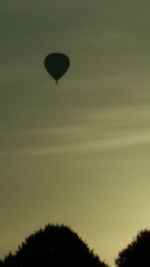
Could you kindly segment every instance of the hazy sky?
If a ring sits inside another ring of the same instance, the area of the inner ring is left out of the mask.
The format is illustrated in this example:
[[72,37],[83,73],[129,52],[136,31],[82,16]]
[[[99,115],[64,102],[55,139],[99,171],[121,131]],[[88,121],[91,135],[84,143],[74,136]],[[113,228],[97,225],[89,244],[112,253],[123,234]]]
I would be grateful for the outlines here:
[[[10,250],[16,249],[18,244],[22,242],[26,236],[50,222],[66,224],[79,234],[101,258],[112,265],[119,251],[127,245],[140,229],[149,228],[150,216],[150,78],[150,5],[149,0],[75,0],[4,0],[0,2],[1,31],[0,92],[0,258]],[[50,52],[64,52],[70,57],[71,65],[69,70],[56,86],[43,67],[43,59]]]

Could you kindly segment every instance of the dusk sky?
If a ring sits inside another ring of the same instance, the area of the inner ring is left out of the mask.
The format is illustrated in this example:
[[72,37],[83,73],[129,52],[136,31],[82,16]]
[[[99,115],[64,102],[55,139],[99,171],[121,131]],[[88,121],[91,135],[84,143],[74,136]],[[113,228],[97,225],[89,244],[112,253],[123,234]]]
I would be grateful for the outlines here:
[[[119,252],[129,243],[139,230],[150,227],[150,2],[146,0],[41,0],[2,0],[0,4],[0,13],[1,21],[0,32],[1,36],[0,85],[0,258],[10,251],[14,251],[27,235],[49,223],[62,223],[71,227],[100,257],[112,266]],[[69,69],[56,86],[54,80],[49,76],[44,67],[43,62],[46,55],[53,52],[62,52],[69,56],[71,64]]]

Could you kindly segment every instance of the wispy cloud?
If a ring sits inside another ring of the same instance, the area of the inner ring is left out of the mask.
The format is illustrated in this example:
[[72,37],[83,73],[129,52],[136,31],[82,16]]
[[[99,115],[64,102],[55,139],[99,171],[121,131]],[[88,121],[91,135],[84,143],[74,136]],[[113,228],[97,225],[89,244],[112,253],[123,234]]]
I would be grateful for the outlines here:
[[15,142],[16,146],[11,145],[8,149],[1,150],[1,154],[4,153],[27,154],[34,155],[48,155],[68,153],[77,153],[81,154],[90,153],[98,153],[99,151],[117,149],[124,147],[130,147],[150,142],[150,128],[148,124],[149,114],[148,106],[142,106],[128,107],[112,108],[108,109],[91,111],[87,114],[83,113],[79,116],[77,114],[72,125],[70,125],[36,128],[16,132],[12,138]]
[[73,144],[69,145],[61,145],[52,147],[52,146],[44,148],[25,149],[25,148],[21,149],[2,151],[1,150],[1,154],[10,153],[19,154],[40,155],[51,155],[56,154],[71,153],[75,152],[80,153],[78,154],[83,153],[83,154],[88,152],[93,153],[97,153],[97,152],[102,150],[117,149],[119,148],[133,146],[142,144],[146,143],[150,143],[150,131],[146,133],[145,132],[140,134],[134,135],[130,135],[118,138],[113,138],[100,140],[88,141],[77,142]]

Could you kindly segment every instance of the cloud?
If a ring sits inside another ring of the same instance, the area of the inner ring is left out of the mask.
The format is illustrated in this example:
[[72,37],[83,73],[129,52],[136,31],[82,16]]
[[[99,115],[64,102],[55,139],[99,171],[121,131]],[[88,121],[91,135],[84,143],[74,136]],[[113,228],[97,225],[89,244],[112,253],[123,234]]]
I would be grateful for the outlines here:
[[[128,148],[150,142],[150,128],[147,123],[149,119],[149,106],[136,105],[134,106],[109,108],[109,109],[94,110],[77,114],[74,114],[74,118],[72,118],[72,124],[62,124],[58,126],[45,127],[22,130],[21,129],[17,132],[11,133],[12,142],[9,147],[5,146],[1,153],[27,154],[36,156],[41,155],[53,155],[69,153],[84,154],[88,153],[93,154],[105,150],[119,149],[124,147]],[[10,136],[8,136],[9,140]],[[7,140],[5,140],[6,144]]]
[[44,148],[36,149],[25,149],[10,151],[12,150],[3,152],[1,150],[1,153],[6,153],[23,154],[36,155],[34,156],[43,155],[51,155],[56,154],[73,153],[84,154],[88,152],[93,154],[103,150],[115,149],[132,146],[138,145],[150,142],[150,132],[145,133],[145,132],[140,134],[127,136],[120,138],[115,138],[103,140],[85,141],[87,142],[81,141],[83,142],[77,142],[71,145],[61,145],[53,147],[52,146]]

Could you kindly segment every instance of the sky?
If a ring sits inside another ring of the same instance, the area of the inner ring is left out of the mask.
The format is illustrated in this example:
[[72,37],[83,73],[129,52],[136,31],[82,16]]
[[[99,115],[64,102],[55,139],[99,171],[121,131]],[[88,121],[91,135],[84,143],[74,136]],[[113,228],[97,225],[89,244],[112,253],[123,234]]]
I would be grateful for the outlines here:
[[[0,15],[1,19],[0,32],[1,36],[0,89],[0,252],[1,258],[10,251],[14,251],[27,235],[49,223],[57,223],[64,224],[72,228],[94,251],[103,260],[114,266],[114,260],[122,249],[129,243],[139,230],[149,228],[150,216],[149,208],[150,198],[150,165],[149,161],[150,151],[150,60],[150,3],[146,0],[128,0],[124,1],[116,0],[42,0],[6,0],[0,2]],[[71,63],[69,70],[56,85],[44,68],[43,62],[46,55],[53,52],[62,52],[69,56]]]

